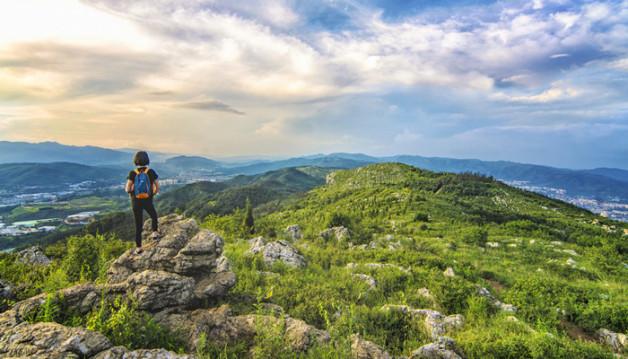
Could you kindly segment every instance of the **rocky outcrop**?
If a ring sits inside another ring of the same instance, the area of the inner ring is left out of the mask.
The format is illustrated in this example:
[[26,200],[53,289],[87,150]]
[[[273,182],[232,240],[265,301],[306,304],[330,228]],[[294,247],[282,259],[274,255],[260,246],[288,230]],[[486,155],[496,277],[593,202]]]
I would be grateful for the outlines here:
[[38,265],[42,265],[46,266],[50,264],[51,260],[45,255],[41,247],[37,246],[33,246],[20,251],[17,254],[20,261],[24,263]]
[[71,328],[55,323],[37,323],[31,324],[24,322],[3,331],[0,337],[0,357],[56,358],[77,357],[90,357],[111,347],[110,341],[102,334],[79,328]]
[[416,359],[437,359],[441,358],[452,359],[462,358],[460,351],[456,347],[456,342],[445,334],[464,328],[464,317],[459,314],[446,316],[437,311],[429,309],[415,309],[405,305],[386,305],[381,309],[397,311],[411,316],[412,318],[423,321],[424,328],[433,341],[432,343],[423,346],[412,353],[411,358]]
[[[163,236],[157,241],[147,240],[143,253],[138,255],[129,250],[112,263],[107,273],[109,283],[121,285],[126,288],[127,293],[137,299],[142,309],[154,311],[173,306],[193,306],[202,301],[223,296],[235,283],[236,279],[227,258],[223,256],[223,239],[211,231],[200,229],[194,219],[186,219],[177,215],[170,215],[159,220]],[[145,233],[150,233],[147,227]]]
[[300,226],[295,224],[296,225],[291,225],[286,228],[285,232],[288,238],[294,241],[297,240],[302,239],[302,232]]
[[295,351],[305,351],[314,344],[328,342],[331,338],[326,331],[320,330],[300,320],[289,317],[277,317],[270,315],[253,314],[234,316],[228,304],[217,308],[196,310],[191,312],[179,311],[165,311],[156,315],[155,319],[161,324],[176,332],[187,333],[186,341],[188,350],[195,351],[199,338],[203,334],[219,345],[223,346],[238,342],[251,342],[259,330],[263,330],[275,326],[283,327],[283,340]]
[[[104,284],[82,284],[58,291],[55,296],[61,309],[76,315],[85,315],[98,306],[102,298],[111,299],[118,296],[134,299],[138,304],[139,309],[154,313],[158,311],[199,307],[205,300],[217,298],[225,294],[235,283],[235,274],[231,271],[229,261],[222,255],[223,239],[208,230],[200,229],[194,220],[172,215],[160,219],[163,236],[158,242],[146,238],[143,254],[135,254],[129,249],[112,264],[107,273],[108,282]],[[70,328],[54,323],[42,323],[30,324],[24,321],[39,310],[47,297],[43,294],[17,303],[8,311],[0,314],[0,355],[59,357],[71,356],[88,357],[98,354],[102,358],[178,358],[174,354],[163,350],[141,351],[129,351],[123,348],[111,348],[111,344],[102,335],[79,328]]]
[[351,335],[351,355],[353,359],[390,359],[392,358],[389,353],[375,343],[363,339],[357,334]]
[[335,226],[337,227],[332,227],[324,230],[320,233],[320,237],[326,240],[334,239],[338,241],[342,241],[347,240],[351,238],[350,232],[347,227],[341,226]]
[[[217,308],[207,308],[208,304],[225,295],[237,280],[227,259],[223,254],[223,240],[216,234],[199,227],[194,220],[175,215],[160,218],[162,237],[157,241],[146,238],[143,254],[135,254],[130,249],[113,262],[107,272],[107,282],[102,284],[81,284],[53,293],[59,309],[69,316],[85,315],[98,307],[103,299],[110,300],[120,297],[134,300],[139,309],[151,314],[156,321],[185,338],[189,352],[193,352],[201,335],[219,346],[246,342],[253,345],[255,336],[261,330],[272,328],[279,330],[285,343],[295,352],[305,351],[316,343],[323,343],[330,340],[329,334],[302,321],[285,315],[282,307],[268,304],[270,315],[253,314],[234,315],[226,304]],[[106,359],[139,358],[153,359],[188,358],[162,349],[132,350],[122,347],[114,347],[102,334],[79,328],[71,328],[55,323],[28,323],[25,318],[31,318],[40,311],[47,298],[46,293],[17,303],[9,310],[0,314],[0,357],[59,358],[73,357]],[[255,251],[271,263],[278,260],[294,266],[305,266],[305,259],[285,241],[265,243],[261,238]]]
[[607,329],[602,328],[597,331],[596,335],[598,339],[601,343],[611,347],[614,351],[618,353],[622,353],[626,347],[627,343],[627,336],[622,333],[616,333],[611,331]]
[[149,349],[151,350],[144,349],[131,351],[121,346],[117,346],[102,352],[95,356],[94,359],[192,359],[192,356],[173,353],[164,349]]
[[286,241],[282,240],[272,242],[268,242],[262,237],[257,237],[250,240],[250,253],[255,254],[261,253],[263,257],[264,262],[271,265],[279,260],[289,266],[296,267],[304,267],[306,263],[305,259],[291,244]]

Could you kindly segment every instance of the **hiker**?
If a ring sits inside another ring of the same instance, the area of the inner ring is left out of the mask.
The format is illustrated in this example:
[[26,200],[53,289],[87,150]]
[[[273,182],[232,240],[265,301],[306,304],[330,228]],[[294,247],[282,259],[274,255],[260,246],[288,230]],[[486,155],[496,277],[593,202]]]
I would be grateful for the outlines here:
[[136,248],[134,253],[138,254],[142,253],[143,212],[144,210],[151,216],[152,231],[151,238],[155,240],[159,239],[158,224],[158,217],[153,202],[153,197],[159,193],[160,188],[157,173],[148,167],[150,161],[147,152],[143,151],[138,151],[134,157],[134,162],[136,169],[129,172],[125,189],[130,196],[135,223],[135,234]]

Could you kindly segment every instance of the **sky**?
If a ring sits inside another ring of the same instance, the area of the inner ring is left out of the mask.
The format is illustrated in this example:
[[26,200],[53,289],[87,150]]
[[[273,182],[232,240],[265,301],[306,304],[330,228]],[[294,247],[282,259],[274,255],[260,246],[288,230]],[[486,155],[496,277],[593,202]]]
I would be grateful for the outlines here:
[[37,142],[46,141],[117,148],[137,148],[217,157],[236,156],[290,156],[315,153],[360,152],[375,155],[412,154],[431,156],[508,160],[575,168],[610,167],[628,168],[628,1],[598,1],[537,0],[529,1],[326,0],[314,1],[282,0],[257,1],[189,0],[19,0],[0,3],[0,140]]

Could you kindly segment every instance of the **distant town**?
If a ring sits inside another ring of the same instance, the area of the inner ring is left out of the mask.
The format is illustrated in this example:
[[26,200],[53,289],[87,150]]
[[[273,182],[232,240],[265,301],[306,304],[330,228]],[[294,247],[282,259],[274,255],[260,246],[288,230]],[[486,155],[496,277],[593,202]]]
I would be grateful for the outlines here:
[[564,189],[550,187],[534,186],[525,181],[503,181],[512,186],[534,192],[542,194],[546,196],[564,201],[586,209],[594,213],[600,214],[601,216],[625,222],[628,222],[628,203],[601,201],[589,198],[569,196]]

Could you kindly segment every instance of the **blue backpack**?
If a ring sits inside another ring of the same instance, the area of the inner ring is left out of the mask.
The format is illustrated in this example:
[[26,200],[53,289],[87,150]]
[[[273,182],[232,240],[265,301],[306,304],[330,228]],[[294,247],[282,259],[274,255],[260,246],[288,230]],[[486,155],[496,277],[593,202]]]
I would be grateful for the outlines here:
[[152,193],[152,186],[148,174],[148,167],[142,171],[138,169],[135,170],[136,174],[134,182],[134,194],[135,198],[140,199],[147,199],[151,197]]

